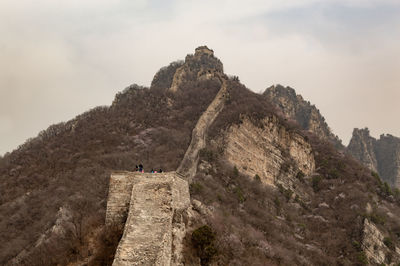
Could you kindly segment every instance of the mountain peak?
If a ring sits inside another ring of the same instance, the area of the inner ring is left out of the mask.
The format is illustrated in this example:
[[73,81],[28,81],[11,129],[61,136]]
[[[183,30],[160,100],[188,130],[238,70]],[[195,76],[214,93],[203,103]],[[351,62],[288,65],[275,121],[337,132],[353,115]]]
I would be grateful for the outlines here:
[[180,86],[187,81],[192,80],[192,81],[197,80],[209,79],[213,77],[215,73],[223,74],[223,65],[221,61],[214,56],[214,51],[206,46],[200,46],[195,49],[195,54],[189,54],[186,56],[184,61],[177,61],[172,63],[168,66],[162,68],[157,72],[152,81],[151,88],[163,89],[168,89],[173,92],[177,91]]
[[348,148],[349,153],[359,160],[366,166],[380,175],[383,180],[389,183],[389,184],[398,188],[400,187],[400,138],[398,138],[389,134],[382,134],[379,139],[372,137],[368,128],[359,129],[355,128],[350,142]]
[[200,46],[195,49],[195,56],[201,56],[203,55],[214,56],[214,52],[213,50],[208,48],[208,47],[204,45],[205,46]]
[[309,102],[304,100],[302,96],[296,93],[294,89],[290,87],[285,87],[279,84],[268,87],[263,94],[265,96],[287,117],[295,120],[303,129],[311,131],[322,138],[331,142],[338,148],[343,147],[338,137],[333,134],[325,121],[325,119],[317,108]]

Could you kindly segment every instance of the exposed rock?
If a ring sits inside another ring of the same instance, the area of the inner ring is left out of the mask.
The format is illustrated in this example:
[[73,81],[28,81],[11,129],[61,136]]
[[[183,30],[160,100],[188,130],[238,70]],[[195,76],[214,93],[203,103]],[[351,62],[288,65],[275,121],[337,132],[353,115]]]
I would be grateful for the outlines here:
[[[400,254],[399,250],[396,246],[393,253],[388,248],[384,243],[384,236],[380,230],[371,222],[367,218],[364,221],[363,237],[362,244],[362,248],[370,263],[379,264],[384,264],[395,265],[400,262]],[[389,261],[389,257],[390,255],[390,263]]]
[[377,140],[370,136],[368,128],[362,129],[356,129],[356,127],[353,131],[353,135],[348,148],[349,152],[362,163],[373,171],[378,172],[378,165],[375,154],[374,147]]
[[214,77],[216,77],[214,73],[223,74],[223,66],[221,62],[218,58],[214,57],[214,52],[205,46],[197,47],[194,55],[188,55],[186,56],[184,64],[176,69],[175,73],[172,80],[171,86],[169,90],[175,93],[180,88],[182,83],[186,82],[187,80],[200,79],[208,79]]
[[341,199],[345,199],[346,197],[345,193],[341,192],[343,193],[341,193],[337,196],[335,197],[335,201]]
[[367,127],[363,129],[354,129],[352,138],[348,147],[348,151],[357,159],[373,171],[377,172],[384,181],[393,186],[400,188],[400,139],[391,135],[381,135],[379,139],[372,138]]
[[280,85],[275,85],[266,89],[264,93],[277,108],[282,111],[283,114],[297,122],[304,130],[309,130],[322,138],[330,141],[338,147],[342,147],[340,139],[332,133],[324,118],[316,107],[303,99],[301,95],[297,95],[294,89]]
[[[224,138],[226,143],[225,152],[225,157],[229,162],[237,167],[239,171],[252,177],[258,175],[263,183],[271,185],[274,184],[282,171],[288,171],[290,166],[289,161],[294,163],[295,168],[301,171],[306,175],[310,175],[315,170],[315,161],[310,144],[305,141],[303,137],[294,132],[287,131],[279,122],[276,117],[268,117],[263,122],[263,128],[258,127],[245,117],[240,125],[232,125],[228,130]],[[281,169],[286,167],[288,169]]]
[[329,208],[330,207],[327,203],[323,202],[324,203],[321,203],[317,206],[320,208]]

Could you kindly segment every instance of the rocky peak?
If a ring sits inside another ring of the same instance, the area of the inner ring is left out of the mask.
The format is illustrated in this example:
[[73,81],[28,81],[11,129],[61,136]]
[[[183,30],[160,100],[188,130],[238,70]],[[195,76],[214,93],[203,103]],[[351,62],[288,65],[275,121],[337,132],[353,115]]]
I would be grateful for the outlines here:
[[296,121],[304,129],[312,132],[324,139],[330,141],[338,147],[342,147],[340,139],[332,133],[324,118],[318,109],[308,101],[305,101],[301,95],[296,94],[296,91],[292,88],[283,86],[278,84],[267,88],[263,94],[286,116]]
[[195,49],[195,54],[190,54],[186,56],[184,65],[183,66],[187,68],[187,70],[195,72],[204,71],[209,71],[207,72],[215,71],[221,73],[223,73],[223,66],[221,62],[218,58],[214,57],[214,51],[210,49],[206,46],[201,46]]
[[214,51],[205,46],[201,46],[195,49],[195,53],[187,55],[184,61],[179,61],[171,63],[169,66],[161,68],[155,76],[152,82],[151,88],[168,89],[175,93],[182,84],[188,81],[205,80],[210,79],[220,74],[223,74],[223,65],[221,61],[214,56]]
[[195,49],[195,56],[201,56],[203,55],[214,56],[214,51],[210,49],[206,46],[200,46]]
[[393,186],[400,187],[400,138],[398,138],[389,134],[382,134],[379,139],[371,138],[368,128],[360,129],[355,128],[347,150],[356,158],[369,168],[379,174],[383,180]]
[[352,138],[348,147],[351,154],[366,166],[373,171],[378,172],[378,166],[375,154],[375,148],[376,140],[370,136],[369,128],[360,129],[354,128]]

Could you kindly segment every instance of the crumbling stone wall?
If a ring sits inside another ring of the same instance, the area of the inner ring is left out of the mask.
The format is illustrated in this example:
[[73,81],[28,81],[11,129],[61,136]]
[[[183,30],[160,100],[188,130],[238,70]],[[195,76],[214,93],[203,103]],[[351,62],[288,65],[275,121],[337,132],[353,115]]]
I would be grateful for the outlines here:
[[182,241],[185,234],[185,211],[190,207],[190,198],[187,180],[183,180],[174,172],[152,174],[148,173],[140,173],[118,172],[111,175],[110,188],[108,197],[106,219],[106,224],[116,224],[124,227],[124,232],[117,249],[114,260],[113,265],[117,266],[124,265],[178,265],[182,264],[181,259]]

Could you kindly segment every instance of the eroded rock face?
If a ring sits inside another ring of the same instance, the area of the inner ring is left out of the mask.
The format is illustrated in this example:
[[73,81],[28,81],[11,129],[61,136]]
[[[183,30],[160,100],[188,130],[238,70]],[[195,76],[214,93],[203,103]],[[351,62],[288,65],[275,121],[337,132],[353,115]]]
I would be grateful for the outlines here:
[[381,264],[390,265],[397,265],[400,260],[400,251],[396,246],[392,252],[385,244],[384,241],[384,236],[380,230],[371,222],[367,219],[365,219],[364,222],[362,248],[364,252],[370,263],[381,265]]
[[378,165],[375,154],[375,149],[376,139],[372,138],[369,133],[369,131],[366,127],[365,129],[354,129],[352,138],[348,147],[349,152],[362,163],[366,166],[373,171],[378,172]]
[[272,103],[288,117],[298,122],[301,127],[306,130],[309,130],[317,135],[323,139],[329,140],[338,147],[342,147],[340,139],[332,133],[324,118],[316,107],[303,99],[301,95],[297,95],[294,89],[288,87],[284,87],[280,85],[275,85],[266,89],[264,95],[268,97]]
[[263,183],[271,185],[275,183],[277,178],[282,171],[287,171],[293,167],[301,171],[306,175],[310,175],[315,169],[315,162],[311,146],[303,137],[296,133],[287,131],[279,122],[277,118],[273,116],[266,118],[263,122],[263,129],[256,126],[246,117],[240,125],[234,125],[230,127],[225,137],[226,146],[225,149],[225,156],[227,160],[238,168],[238,170],[250,176],[258,175]]
[[392,186],[400,188],[400,139],[391,135],[381,135],[379,139],[372,138],[368,129],[364,128],[365,129],[354,129],[352,138],[348,147],[349,152],[366,166],[379,174],[382,179]]
[[106,224],[119,224],[124,227],[124,232],[117,249],[114,260],[113,265],[182,265],[182,242],[186,232],[185,220],[186,212],[190,206],[190,196],[187,182],[176,175],[175,172],[152,174],[121,172],[112,175],[110,181],[110,189],[108,198]]

